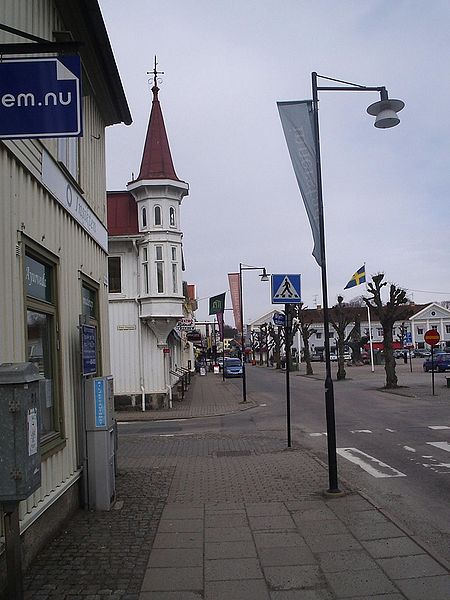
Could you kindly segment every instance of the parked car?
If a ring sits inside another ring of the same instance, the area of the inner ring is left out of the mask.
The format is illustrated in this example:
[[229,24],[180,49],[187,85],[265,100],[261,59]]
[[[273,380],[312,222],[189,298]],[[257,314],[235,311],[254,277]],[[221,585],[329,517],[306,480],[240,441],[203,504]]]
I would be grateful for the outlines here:
[[319,353],[312,353],[310,357],[311,362],[323,362],[324,360],[323,354]]
[[[441,352],[434,354],[433,360],[434,364],[433,366],[435,371],[441,372],[445,372],[445,371],[450,369],[450,353],[445,353]],[[423,364],[423,369],[426,373],[432,369],[432,365],[431,356],[425,360]]]
[[423,349],[418,349],[416,350],[415,351],[415,356],[423,358],[427,358],[431,356],[431,352],[427,350]]
[[226,358],[223,365],[223,372],[225,378],[234,377],[242,377],[243,371],[241,360],[238,358]]
[[330,361],[334,362],[338,360],[337,354],[333,353],[331,354],[330,355]]

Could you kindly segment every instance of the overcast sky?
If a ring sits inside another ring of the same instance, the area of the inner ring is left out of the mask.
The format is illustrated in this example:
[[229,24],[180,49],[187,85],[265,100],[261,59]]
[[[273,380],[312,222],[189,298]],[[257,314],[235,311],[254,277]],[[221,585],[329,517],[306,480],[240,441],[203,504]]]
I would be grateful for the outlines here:
[[[177,177],[189,183],[190,190],[181,207],[187,282],[197,284],[199,321],[209,317],[207,298],[228,289],[227,273],[239,271],[239,263],[266,267],[269,273],[302,273],[302,299],[309,308],[322,303],[320,270],[311,254],[313,246],[311,230],[290,161],[275,102],[311,98],[311,72],[368,86],[386,85],[391,97],[406,102],[398,128],[377,131],[365,108],[379,99],[377,93],[320,93],[320,124],[329,298],[330,307],[343,292],[346,301],[365,292],[364,285],[342,292],[351,275],[365,262],[368,275],[384,271],[387,279],[407,289],[416,303],[450,299],[449,221],[450,165],[450,88],[448,67],[450,52],[450,2],[444,0],[233,0],[99,0],[133,118],[133,125],[109,128],[107,140],[108,190],[122,189],[139,170],[151,103],[149,76],[156,53],[162,74],[159,94]],[[259,282],[257,270],[244,272],[245,323],[271,310],[270,284]],[[225,321],[233,324],[231,313],[226,313]]]

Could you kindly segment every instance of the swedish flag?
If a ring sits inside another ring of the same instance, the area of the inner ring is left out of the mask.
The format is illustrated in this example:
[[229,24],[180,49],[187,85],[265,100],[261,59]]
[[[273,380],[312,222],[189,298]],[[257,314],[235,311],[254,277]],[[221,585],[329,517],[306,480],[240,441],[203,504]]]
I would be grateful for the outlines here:
[[352,277],[347,284],[344,289],[346,289],[351,288],[366,282],[366,278],[365,265],[363,265],[358,271],[354,273]]

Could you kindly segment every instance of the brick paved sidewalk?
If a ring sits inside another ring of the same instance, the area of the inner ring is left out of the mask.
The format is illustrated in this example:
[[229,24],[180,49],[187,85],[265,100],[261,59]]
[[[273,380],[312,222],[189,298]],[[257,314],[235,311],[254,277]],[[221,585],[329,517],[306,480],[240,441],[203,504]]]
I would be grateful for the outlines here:
[[[30,567],[25,580],[26,600],[203,600],[447,600],[450,596],[450,570],[447,564],[435,556],[368,499],[342,483],[343,496],[331,498],[324,494],[328,479],[326,467],[299,444],[286,451],[285,441],[278,431],[257,432],[188,434],[168,436],[150,436],[144,429],[119,435],[119,466],[117,503],[109,513],[80,512]],[[213,414],[220,410],[240,410],[239,388],[217,376],[194,377],[185,411],[186,416]]]
[[242,397],[241,386],[223,379],[221,374],[209,373],[205,376],[195,375],[191,377],[191,383],[183,400],[173,402],[173,408],[166,410],[156,410],[116,411],[116,418],[119,422],[139,420],[160,420],[201,417],[228,414],[252,408],[258,404],[252,394],[247,394],[247,402],[242,404]]

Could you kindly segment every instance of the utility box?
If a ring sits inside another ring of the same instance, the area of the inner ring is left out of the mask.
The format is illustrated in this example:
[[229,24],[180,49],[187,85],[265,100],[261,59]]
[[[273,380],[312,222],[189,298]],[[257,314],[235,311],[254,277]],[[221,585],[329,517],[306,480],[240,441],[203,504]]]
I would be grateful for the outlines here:
[[0,502],[4,503],[24,500],[40,487],[41,482],[39,383],[41,378],[37,366],[29,361],[24,363],[4,363],[0,365]]
[[85,393],[86,452],[87,456],[88,508],[96,510],[110,510],[111,506],[115,499],[116,490],[115,483],[115,457],[116,445],[115,441],[114,400],[113,380],[112,376],[84,379]]

